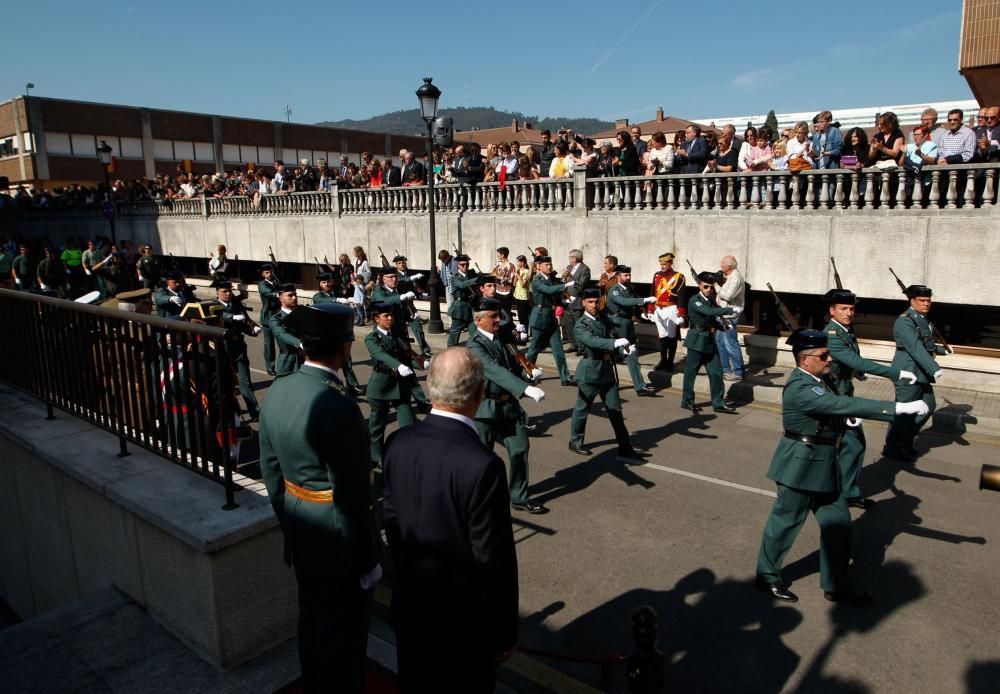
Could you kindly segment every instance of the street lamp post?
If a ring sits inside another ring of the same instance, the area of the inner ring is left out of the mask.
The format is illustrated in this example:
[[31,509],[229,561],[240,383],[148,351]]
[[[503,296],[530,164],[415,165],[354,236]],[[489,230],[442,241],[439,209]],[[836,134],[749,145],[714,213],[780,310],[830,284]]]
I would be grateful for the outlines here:
[[433,334],[444,334],[444,327],[441,317],[439,300],[441,284],[437,269],[434,186],[433,163],[433,124],[437,114],[438,103],[441,95],[441,90],[432,84],[432,78],[424,78],[424,82],[416,92],[420,104],[421,116],[427,125],[426,162],[426,169],[428,180],[428,207],[429,217],[430,267],[428,283],[430,306],[430,316],[427,326],[427,332]]
[[116,211],[111,197],[111,193],[109,173],[109,166],[112,160],[112,148],[103,139],[97,149],[97,154],[104,174],[105,190],[105,202],[103,208],[103,212],[109,220],[112,244],[113,247],[117,248],[117,241],[115,223],[115,217]]

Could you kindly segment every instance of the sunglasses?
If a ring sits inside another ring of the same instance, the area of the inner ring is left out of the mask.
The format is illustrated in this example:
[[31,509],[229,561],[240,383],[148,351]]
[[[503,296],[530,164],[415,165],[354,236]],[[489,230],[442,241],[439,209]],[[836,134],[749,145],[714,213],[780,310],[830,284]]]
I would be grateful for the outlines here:
[[818,354],[806,355],[808,357],[813,357],[822,360],[828,360],[832,359],[832,354],[829,351]]

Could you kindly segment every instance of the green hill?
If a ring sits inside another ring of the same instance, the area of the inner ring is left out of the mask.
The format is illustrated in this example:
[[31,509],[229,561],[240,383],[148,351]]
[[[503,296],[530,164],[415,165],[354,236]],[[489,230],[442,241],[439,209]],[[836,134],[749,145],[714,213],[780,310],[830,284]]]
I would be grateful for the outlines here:
[[[614,122],[591,118],[552,117],[540,118],[518,112],[504,111],[489,107],[459,107],[439,109],[439,116],[454,118],[454,129],[462,131],[471,130],[475,128],[486,129],[510,126],[513,119],[517,119],[519,123],[530,122],[533,128],[540,130],[545,129],[556,130],[561,127],[568,127],[579,133],[595,133],[614,127]],[[412,135],[425,134],[426,128],[417,108],[382,114],[363,120],[324,121],[316,125],[349,129]]]

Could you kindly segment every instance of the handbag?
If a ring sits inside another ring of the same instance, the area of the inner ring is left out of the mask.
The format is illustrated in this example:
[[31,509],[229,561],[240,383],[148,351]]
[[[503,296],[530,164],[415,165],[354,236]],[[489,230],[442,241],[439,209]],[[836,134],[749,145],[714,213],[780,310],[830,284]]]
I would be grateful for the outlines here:
[[813,168],[812,163],[805,159],[800,157],[788,160],[788,167],[791,172],[795,173],[807,170],[811,170]]
[[852,168],[856,167],[858,163],[858,159],[857,155],[851,154],[849,155],[843,155],[840,159],[840,168]]
[[887,171],[894,170],[898,168],[896,162],[890,159],[887,159],[876,162],[874,166],[879,169],[883,171]]

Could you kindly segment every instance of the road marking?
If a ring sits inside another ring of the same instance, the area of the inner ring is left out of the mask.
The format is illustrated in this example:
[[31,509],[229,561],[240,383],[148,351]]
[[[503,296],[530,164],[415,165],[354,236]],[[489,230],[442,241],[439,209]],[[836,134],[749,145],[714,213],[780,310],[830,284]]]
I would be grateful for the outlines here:
[[719,485],[766,496],[776,498],[776,492],[757,488],[735,483],[720,479],[652,463],[646,463],[638,467],[651,468],[665,472],[676,474]]

